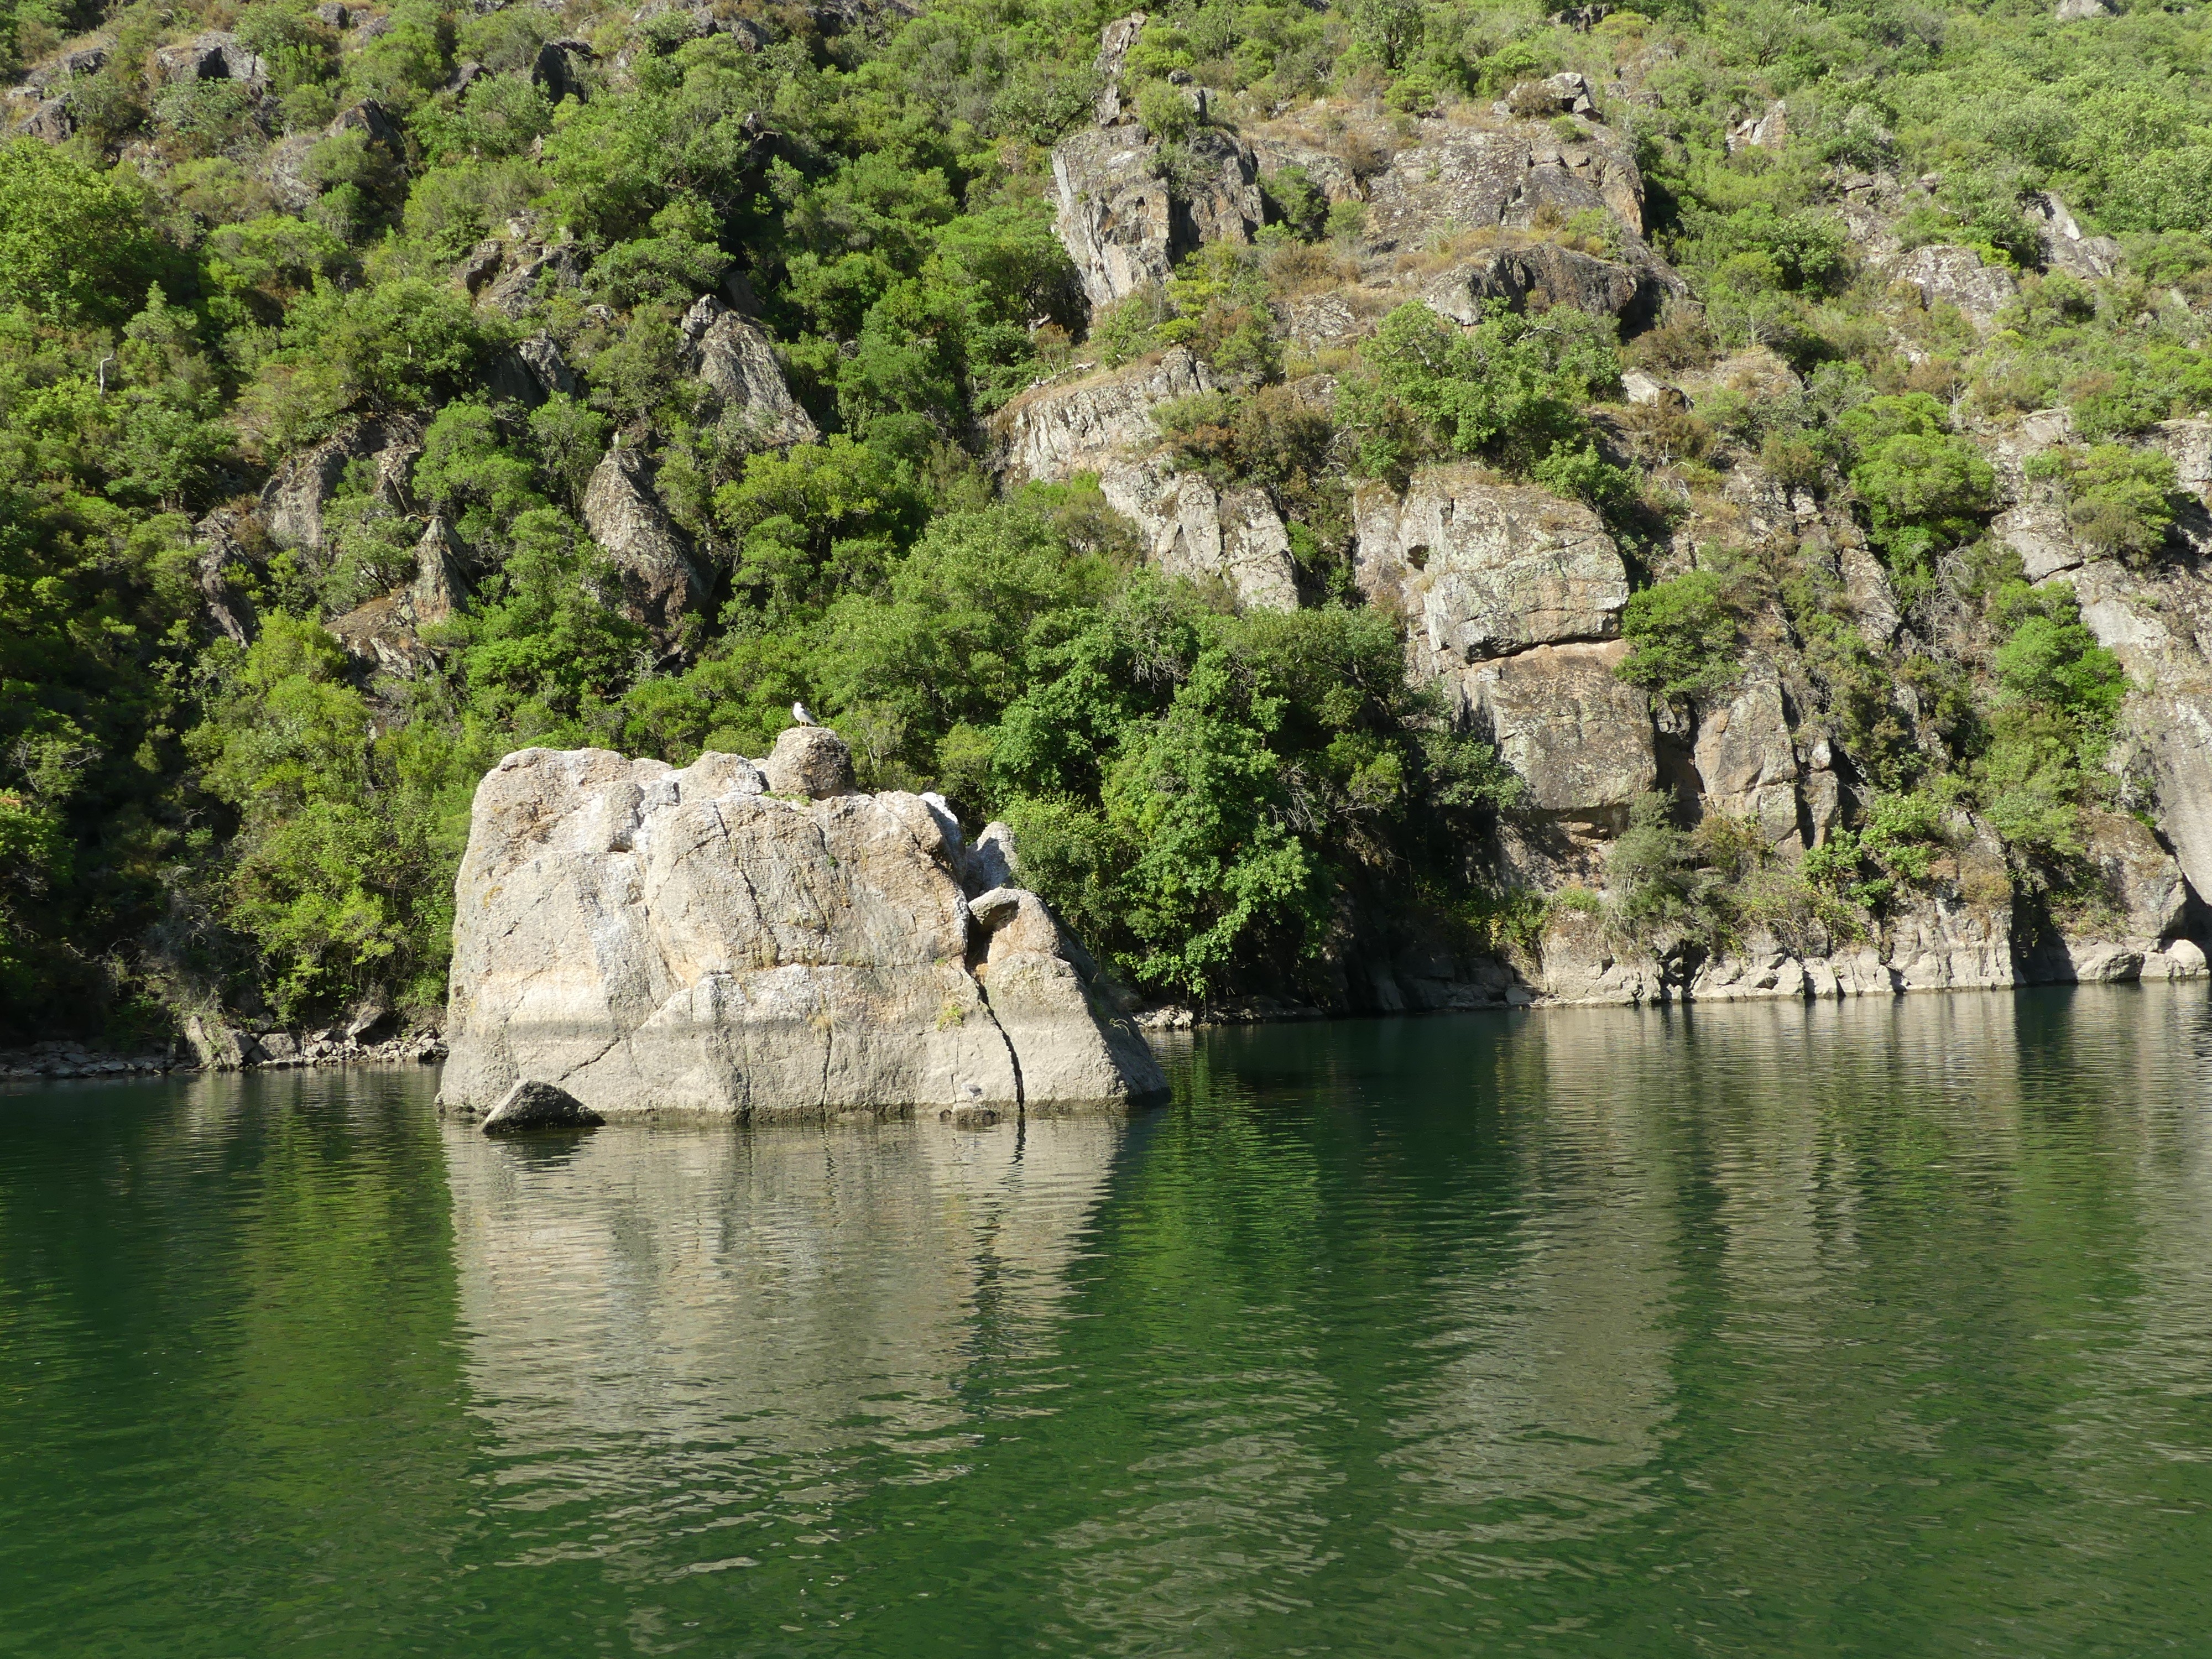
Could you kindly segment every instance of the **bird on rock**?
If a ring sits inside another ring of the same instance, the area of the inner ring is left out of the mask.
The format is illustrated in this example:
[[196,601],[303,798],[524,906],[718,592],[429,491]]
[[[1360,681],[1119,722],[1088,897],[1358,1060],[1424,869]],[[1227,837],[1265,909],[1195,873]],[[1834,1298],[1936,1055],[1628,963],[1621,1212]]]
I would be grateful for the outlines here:
[[802,703],[795,701],[791,710],[793,720],[797,725],[809,726],[815,725],[816,721]]

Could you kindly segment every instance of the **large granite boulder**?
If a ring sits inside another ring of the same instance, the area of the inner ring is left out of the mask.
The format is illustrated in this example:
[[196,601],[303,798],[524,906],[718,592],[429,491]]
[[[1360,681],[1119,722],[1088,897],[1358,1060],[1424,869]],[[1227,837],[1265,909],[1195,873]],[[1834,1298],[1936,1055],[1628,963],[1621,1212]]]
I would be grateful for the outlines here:
[[519,1080],[482,1121],[482,1133],[495,1137],[537,1132],[589,1129],[604,1125],[604,1118],[556,1085],[539,1081]]
[[[926,798],[898,792],[791,799],[770,793],[761,767],[737,757],[708,753],[684,769],[603,751],[530,750],[507,757],[478,787],[459,878],[442,1103],[462,1115],[484,1111],[522,1079],[552,1083],[608,1120],[677,1114],[763,1121],[817,1119],[854,1109],[889,1116],[967,1109],[1033,1111],[1128,1105],[1164,1087],[1157,1063],[1109,1000],[1109,986],[1032,895],[1004,889],[969,900],[957,827]],[[835,735],[817,729],[803,743],[810,754]]]
[[1467,663],[1535,646],[1613,637],[1629,595],[1628,571],[1614,543],[1590,508],[1534,487],[1503,483],[1478,465],[1461,465],[1425,469],[1413,477],[1403,497],[1380,484],[1362,490],[1355,500],[1355,580],[1370,600],[1395,611],[1424,636],[1430,651]]
[[1156,358],[1036,388],[1013,399],[991,422],[994,464],[1007,483],[1065,481],[1078,472],[1101,471],[1127,453],[1153,449],[1160,441],[1152,412],[1163,404],[1216,389],[1207,366],[1185,347],[1175,346]]
[[622,574],[625,611],[660,640],[672,639],[685,614],[703,604],[711,588],[654,489],[653,465],[639,450],[619,448],[610,451],[591,474],[581,506],[584,518],[594,540],[611,555]]
[[1172,189],[1160,169],[1160,145],[1132,124],[1076,133],[1054,148],[1053,160],[1058,204],[1054,230],[1075,264],[1091,304],[1103,307],[1165,278],[1177,261],[1206,241],[1249,242],[1265,222],[1256,158],[1249,145],[1222,129],[1200,126],[1182,144],[1191,166],[1180,191]]

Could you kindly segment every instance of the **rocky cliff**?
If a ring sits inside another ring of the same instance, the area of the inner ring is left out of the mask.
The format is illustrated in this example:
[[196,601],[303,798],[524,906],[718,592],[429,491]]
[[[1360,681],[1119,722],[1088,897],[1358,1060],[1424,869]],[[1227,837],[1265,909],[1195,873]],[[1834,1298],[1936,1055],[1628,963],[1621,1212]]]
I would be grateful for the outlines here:
[[995,845],[969,849],[943,804],[914,793],[854,792],[846,745],[825,728],[793,727],[763,763],[708,753],[682,769],[599,750],[526,750],[509,757],[479,785],[459,882],[444,1105],[465,1115],[487,1111],[518,1079],[555,1083],[607,1119],[690,1114],[760,1121],[814,1119],[842,1112],[1011,1114],[1130,1105],[1163,1089],[1161,1071],[1091,959],[1033,894],[1005,884]]

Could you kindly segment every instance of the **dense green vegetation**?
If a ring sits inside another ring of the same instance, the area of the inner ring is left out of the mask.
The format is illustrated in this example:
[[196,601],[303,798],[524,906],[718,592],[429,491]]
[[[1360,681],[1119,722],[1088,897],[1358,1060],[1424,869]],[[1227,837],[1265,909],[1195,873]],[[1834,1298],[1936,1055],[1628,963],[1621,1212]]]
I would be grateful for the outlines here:
[[[1129,58],[1123,88],[1176,175],[1199,117],[1170,75],[1213,89],[1216,118],[1255,118],[1318,98],[1362,118],[1342,149],[1370,174],[1411,121],[1571,67],[1640,89],[1613,107],[1645,173],[1653,241],[1695,295],[1624,346],[1611,319],[1502,309],[1464,331],[1412,304],[1328,361],[1332,408],[1296,399],[1276,302],[1332,282],[1364,215],[1292,167],[1273,175],[1259,245],[1201,248],[1164,286],[1093,316],[1051,225],[1049,145],[1089,120],[1103,4],[963,0],[860,21],[744,0],[720,33],[682,10],[473,9],[400,0],[340,29],[302,1],[0,0],[0,66],[18,74],[96,27],[107,56],[66,84],[74,136],[0,142],[0,1025],[158,1023],[210,998],[306,1018],[380,986],[420,1007],[440,1000],[453,868],[475,778],[512,747],[592,743],[683,761],[706,747],[763,753],[799,697],[845,732],[870,784],[945,789],[969,818],[1011,817],[1043,889],[1146,989],[1194,997],[1302,982],[1358,895],[1386,880],[1468,915],[1497,900],[1473,850],[1519,786],[1407,672],[1395,635],[1349,580],[1350,490],[1436,459],[1466,457],[1596,507],[1650,580],[1628,609],[1629,678],[1664,701],[1724,698],[1748,648],[1787,649],[1870,795],[1907,803],[1790,880],[1863,908],[1954,810],[1981,812],[2037,881],[2063,883],[2080,807],[2113,796],[2101,762],[2125,683],[2058,591],[2027,589],[1984,539],[2000,499],[1970,422],[2055,404],[2072,411],[2078,442],[2038,462],[2086,542],[2150,568],[2174,515],[2172,466],[2127,440],[2212,401],[2212,121],[2205,11],[2142,3],[2091,25],[2057,25],[2038,3],[1648,6],[1578,28],[1517,3],[1176,4],[1157,13]],[[1087,483],[1000,489],[981,422],[1075,355],[1113,365],[1176,343],[1200,354],[1227,389],[1161,413],[1183,465],[1266,489],[1289,521],[1306,609],[1240,617],[1219,591],[1161,580]],[[1915,615],[1972,617],[1987,649],[1915,624],[1888,656],[1863,637],[1811,556],[1725,537],[1679,569],[1667,550],[1733,465],[1853,512]],[[657,457],[659,494],[710,571],[712,603],[659,641],[614,603],[619,580],[582,525],[584,481],[614,441]],[[407,512],[357,463],[340,482],[319,554],[243,542],[227,564],[196,524],[250,498],[283,458],[367,415],[426,422]],[[1933,185],[1897,222],[1904,244],[1962,244],[2020,276],[2018,303],[1984,336],[1945,306],[1900,308],[1848,244],[1837,181],[1853,168]],[[821,441],[764,451],[679,368],[684,313],[726,282],[750,295]],[[345,652],[327,625],[413,577],[422,514],[437,513],[469,551],[475,594],[425,635],[435,664],[398,676]],[[580,282],[543,286],[516,318],[475,303],[453,273],[479,240],[515,221],[578,250]],[[1758,344],[1799,371],[1789,392],[1622,413],[1624,367],[1679,372]],[[2127,251],[2107,281],[2043,271],[2027,203],[2049,188]],[[1636,891],[1713,888],[1736,854],[1668,842],[1664,802],[1631,831]],[[210,27],[231,30],[263,63],[267,88],[153,74],[154,52]],[[558,342],[577,385],[529,409],[494,391],[501,353],[539,331]],[[1784,96],[1790,142],[1729,151],[1726,131]],[[205,587],[225,582],[258,619],[245,646],[209,620]],[[287,144],[307,205],[283,210],[267,161]],[[584,96],[532,72],[556,35]],[[1561,237],[1602,250],[1604,227],[1565,225]],[[337,119],[367,98],[392,124]]]

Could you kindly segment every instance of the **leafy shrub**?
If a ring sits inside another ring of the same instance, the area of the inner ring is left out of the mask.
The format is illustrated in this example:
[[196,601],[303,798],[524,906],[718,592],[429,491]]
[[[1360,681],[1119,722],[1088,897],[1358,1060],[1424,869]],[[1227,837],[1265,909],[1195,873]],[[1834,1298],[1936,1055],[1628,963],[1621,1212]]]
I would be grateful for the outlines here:
[[1617,672],[1623,679],[1668,699],[1698,701],[1718,697],[1731,688],[1742,672],[1739,624],[1717,574],[1698,569],[1632,593],[1622,612],[1622,633],[1632,647]]
[[[1348,425],[1359,435],[1357,466],[1368,476],[1391,476],[1433,453],[1487,454],[1525,470],[1561,448],[1579,449],[1587,438],[1586,406],[1619,386],[1619,357],[1612,321],[1562,306],[1536,318],[1514,313],[1502,301],[1492,301],[1480,324],[1457,330],[1422,303],[1408,303],[1391,312],[1362,352],[1374,375],[1372,389],[1347,388]],[[1378,398],[1403,410],[1423,435],[1419,448],[1409,451]]]
[[2142,563],[2160,547],[2174,517],[2178,481],[2174,462],[2162,453],[2106,443],[2082,451],[2060,449],[2032,457],[2025,467],[2029,477],[2056,481],[2064,495],[2068,526],[2081,541],[2100,553]]

